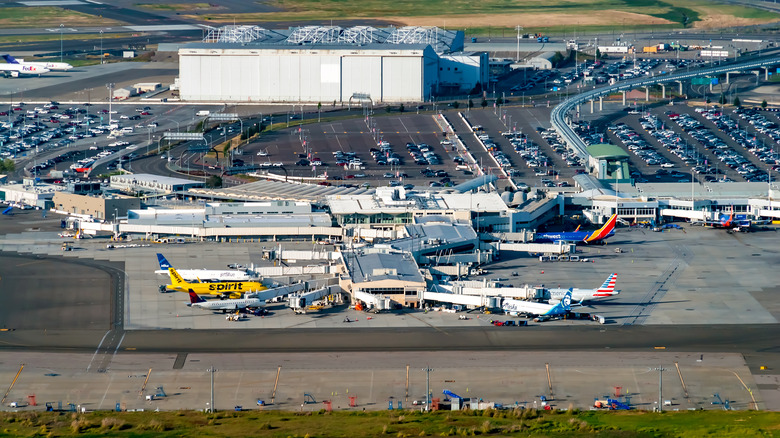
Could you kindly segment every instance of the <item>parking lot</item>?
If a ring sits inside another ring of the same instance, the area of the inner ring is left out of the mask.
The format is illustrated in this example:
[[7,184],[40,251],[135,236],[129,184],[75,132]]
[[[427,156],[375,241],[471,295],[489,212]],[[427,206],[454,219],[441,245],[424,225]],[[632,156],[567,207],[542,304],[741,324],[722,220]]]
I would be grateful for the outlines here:
[[465,181],[465,176],[456,171],[455,153],[440,143],[445,139],[432,114],[406,114],[380,115],[375,117],[348,119],[318,124],[307,124],[278,131],[268,132],[244,148],[244,159],[259,164],[260,168],[274,173],[297,177],[319,177],[318,181],[322,184],[367,186],[404,185],[444,187]]
[[628,114],[595,130],[606,129],[608,141],[626,149],[630,156],[629,161],[632,168],[632,177],[638,182],[648,182],[691,181],[691,173],[701,182],[762,182],[768,180],[767,170],[778,168],[777,140],[780,136],[776,115],[770,112],[763,112],[753,109],[741,109],[712,107],[690,107],[686,105],[677,105],[670,109],[666,107],[659,107],[637,114]]

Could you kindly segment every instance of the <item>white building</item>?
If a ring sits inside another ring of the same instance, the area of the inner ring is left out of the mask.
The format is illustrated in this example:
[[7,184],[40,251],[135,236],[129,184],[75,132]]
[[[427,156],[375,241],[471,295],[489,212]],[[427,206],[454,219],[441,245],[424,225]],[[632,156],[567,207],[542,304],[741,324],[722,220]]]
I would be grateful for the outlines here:
[[364,26],[344,29],[332,26],[310,26],[285,30],[268,30],[253,26],[229,26],[211,31],[202,43],[188,44],[180,49],[180,95],[183,100],[263,102],[345,102],[369,98],[373,103],[423,101],[444,91],[469,91],[478,83],[486,85],[488,68],[485,55],[473,53],[459,53],[463,46],[463,33],[435,28],[410,27],[378,29]]

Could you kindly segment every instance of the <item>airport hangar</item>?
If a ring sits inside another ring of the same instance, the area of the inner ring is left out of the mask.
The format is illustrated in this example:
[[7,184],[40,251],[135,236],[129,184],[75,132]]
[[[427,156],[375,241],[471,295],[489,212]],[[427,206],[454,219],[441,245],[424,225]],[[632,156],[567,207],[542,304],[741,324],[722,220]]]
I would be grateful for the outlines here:
[[309,26],[279,30],[269,30],[254,26],[228,26],[211,30],[201,43],[186,44],[179,48],[180,71],[178,81],[181,99],[187,101],[252,102],[370,103],[423,102],[441,94],[467,94],[476,87],[485,88],[489,79],[489,61],[487,52],[463,52],[464,32],[444,30],[434,27],[375,28],[366,26],[343,28],[336,26]]

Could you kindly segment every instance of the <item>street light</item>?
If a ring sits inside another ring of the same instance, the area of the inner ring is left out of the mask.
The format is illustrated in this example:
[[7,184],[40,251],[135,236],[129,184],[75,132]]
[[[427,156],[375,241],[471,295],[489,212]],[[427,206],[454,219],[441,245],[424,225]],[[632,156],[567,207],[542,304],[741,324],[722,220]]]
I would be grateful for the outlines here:
[[60,54],[60,62],[63,62],[63,32],[64,24],[60,24],[60,41],[61,45]]
[[105,63],[104,62],[103,45],[103,35],[104,31],[102,29],[99,31],[100,35],[100,48],[101,64]]

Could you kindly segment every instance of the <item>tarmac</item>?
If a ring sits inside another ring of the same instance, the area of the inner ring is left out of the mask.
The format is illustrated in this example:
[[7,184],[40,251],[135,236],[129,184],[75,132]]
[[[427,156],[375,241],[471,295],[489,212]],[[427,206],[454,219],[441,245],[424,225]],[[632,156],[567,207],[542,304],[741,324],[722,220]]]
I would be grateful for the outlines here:
[[765,408],[740,354],[733,354],[570,352],[533,352],[442,351],[386,353],[376,352],[321,353],[167,354],[116,354],[110,372],[95,373],[95,355],[60,353],[55,360],[42,353],[19,353],[13,360],[0,363],[0,382],[12,382],[22,363],[27,363],[4,402],[24,403],[33,394],[39,406],[22,408],[41,410],[46,402],[68,409],[71,402],[77,410],[113,410],[119,403],[120,409],[135,410],[207,409],[211,401],[211,383],[209,369],[214,369],[214,408],[229,411],[235,408],[316,411],[326,408],[322,401],[329,400],[336,410],[384,410],[393,401],[395,408],[419,409],[425,397],[426,369],[431,369],[429,377],[432,397],[442,399],[444,389],[463,397],[498,403],[510,407],[543,408],[542,396],[556,409],[591,408],[595,400],[618,399],[637,409],[652,410],[659,401],[659,368],[664,368],[661,400],[669,403],[665,410],[720,409],[724,407],[712,404],[716,393],[738,410]]
[[[267,400],[278,365],[283,365],[285,388],[271,408],[299,409],[304,393],[334,400],[333,407],[347,408],[346,389],[359,397],[358,409],[386,409],[389,398],[408,400],[421,398],[419,369],[429,366],[455,378],[440,379],[434,393],[446,389],[508,404],[540,402],[546,383],[545,363],[554,364],[555,386],[556,406],[588,408],[594,399],[614,392],[614,385],[632,389],[632,404],[650,410],[657,396],[657,372],[647,371],[658,366],[673,370],[663,378],[675,378],[674,360],[686,364],[682,371],[692,402],[668,387],[677,409],[721,408],[710,403],[715,392],[741,410],[750,407],[749,387],[760,408],[780,409],[776,347],[778,255],[775,230],[729,234],[722,230],[688,226],[659,233],[637,228],[620,228],[606,246],[582,247],[578,255],[588,262],[542,262],[525,254],[502,253],[500,261],[487,267],[487,277],[506,283],[596,287],[612,272],[618,272],[618,296],[581,310],[605,316],[608,323],[602,326],[590,321],[565,320],[514,328],[492,327],[490,320],[510,317],[472,312],[465,321],[450,313],[410,311],[372,315],[339,307],[305,315],[295,315],[279,303],[269,305],[270,315],[229,323],[224,316],[186,307],[184,293],[159,293],[158,288],[166,279],[151,273],[158,268],[154,253],[162,251],[176,267],[221,269],[229,263],[263,263],[259,253],[273,242],[160,244],[107,250],[106,239],[70,240],[75,251],[62,252],[58,216],[29,210],[1,220],[5,232],[0,241],[4,263],[0,264],[0,287],[16,308],[0,314],[1,327],[14,331],[1,332],[0,381],[10,384],[21,363],[27,364],[11,395],[20,401],[30,392],[48,400],[67,400],[90,409],[111,409],[117,401],[132,409],[202,408],[208,388],[206,368],[212,364],[219,369],[217,397],[223,410],[238,405],[255,408],[257,399]],[[36,290],[47,292],[55,305],[36,315],[42,296],[30,292],[25,269],[48,274],[35,279]],[[117,283],[117,302],[106,301],[100,294],[112,280]],[[144,400],[156,386],[163,386],[170,395],[159,402]],[[410,365],[410,398],[399,392],[406,384],[396,375]],[[156,370],[142,398],[139,384],[149,368]],[[44,376],[25,382],[30,370],[48,370],[60,376]],[[297,249],[314,248],[314,243],[289,243]],[[95,296],[72,292],[77,289],[97,291]],[[61,307],[70,318],[52,316]],[[110,322],[112,309],[117,316],[114,327]],[[318,409],[323,406],[304,405],[303,409]],[[343,323],[345,314],[356,322]]]

